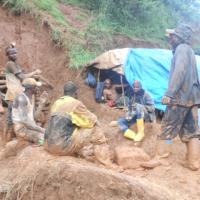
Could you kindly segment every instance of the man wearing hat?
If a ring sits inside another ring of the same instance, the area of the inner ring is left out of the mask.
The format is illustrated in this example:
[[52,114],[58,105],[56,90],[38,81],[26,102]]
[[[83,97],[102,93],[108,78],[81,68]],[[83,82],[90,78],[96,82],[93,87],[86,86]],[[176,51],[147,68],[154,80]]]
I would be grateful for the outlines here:
[[186,157],[186,161],[185,166],[192,170],[198,170],[199,166],[199,141],[200,135],[198,125],[198,107],[200,104],[200,86],[195,55],[191,45],[193,33],[192,29],[187,25],[183,24],[174,29],[166,29],[168,38],[169,36],[169,41],[172,47],[173,54],[168,85],[168,88],[162,100],[162,103],[167,106],[163,121],[162,122],[162,132],[159,136],[157,157],[151,163],[157,163],[158,165],[162,163],[161,157],[164,157],[169,155],[169,152],[165,152],[165,156],[159,152],[160,147],[166,146],[168,148],[171,144],[173,139],[179,135],[181,141],[185,143],[187,151]]
[[12,114],[11,116],[12,110],[12,104],[16,96],[22,92],[23,92],[24,88],[22,87],[21,82],[22,81],[26,78],[28,78],[32,77],[41,73],[40,69],[39,71],[38,69],[33,72],[26,74],[23,73],[20,66],[19,65],[16,61],[17,61],[17,50],[15,47],[15,43],[11,43],[6,49],[6,54],[8,58],[8,61],[6,65],[6,80],[7,92],[5,98],[5,99],[8,103],[8,122],[6,130],[4,134],[5,140],[9,141],[10,139],[10,135],[12,132]]
[[33,96],[36,92],[36,88],[41,86],[42,84],[39,82],[32,78],[27,78],[23,80],[22,85],[25,89],[25,91],[19,94],[15,99],[13,103],[12,110],[12,116],[14,128],[14,132],[17,138],[17,140],[13,140],[7,143],[5,147],[1,153],[0,154],[0,159],[6,158],[7,157],[16,155],[17,151],[28,145],[30,143],[38,144],[42,145],[44,141],[44,137],[45,129],[37,125],[34,118],[35,110],[34,105],[32,101]]
[[109,149],[106,140],[105,136],[103,132],[98,125],[98,120],[96,116],[88,110],[82,102],[78,100],[78,87],[72,81],[68,81],[64,86],[64,96],[58,99],[52,106],[51,113],[51,117],[46,130],[45,135],[45,149],[51,153],[59,155],[73,155],[77,154],[86,157],[86,155],[81,154],[81,150],[86,146],[90,146],[92,150],[91,156],[95,157],[99,162],[105,165],[111,165]]

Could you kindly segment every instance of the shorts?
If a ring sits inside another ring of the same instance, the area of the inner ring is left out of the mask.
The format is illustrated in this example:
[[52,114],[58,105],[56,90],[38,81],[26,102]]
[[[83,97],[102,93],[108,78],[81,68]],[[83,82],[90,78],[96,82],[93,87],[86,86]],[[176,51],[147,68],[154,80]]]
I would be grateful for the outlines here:
[[162,140],[170,140],[174,138],[175,138],[178,134],[183,143],[184,142],[188,142],[191,138],[200,138],[200,135],[198,125],[198,107],[196,106],[191,107],[175,106],[170,106],[172,105],[168,106],[167,107],[164,117],[162,121],[162,132],[158,138]]

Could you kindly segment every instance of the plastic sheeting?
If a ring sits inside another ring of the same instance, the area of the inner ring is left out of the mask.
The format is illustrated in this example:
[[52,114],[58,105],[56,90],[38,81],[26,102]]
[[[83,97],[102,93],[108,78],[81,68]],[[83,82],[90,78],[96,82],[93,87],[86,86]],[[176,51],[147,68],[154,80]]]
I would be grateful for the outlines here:
[[[133,85],[134,80],[140,80],[142,84],[144,89],[149,92],[154,99],[156,108],[160,110],[165,110],[165,106],[161,104],[161,101],[164,94],[167,89],[168,84],[168,80],[171,63],[172,56],[172,52],[170,50],[158,49],[144,49],[140,48],[142,49],[131,49],[124,64],[124,70],[125,76],[130,85]],[[200,56],[196,56],[197,60],[198,70],[200,76]]]

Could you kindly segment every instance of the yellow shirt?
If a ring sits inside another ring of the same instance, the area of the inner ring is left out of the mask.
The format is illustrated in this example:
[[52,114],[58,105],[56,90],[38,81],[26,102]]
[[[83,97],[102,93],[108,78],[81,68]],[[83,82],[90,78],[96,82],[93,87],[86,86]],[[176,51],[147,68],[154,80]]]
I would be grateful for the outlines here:
[[57,113],[66,114],[70,114],[70,115],[72,119],[72,123],[76,124],[78,127],[85,128],[93,128],[97,121],[97,117],[87,109],[85,105],[80,101],[72,97],[68,96],[63,96],[65,97],[62,97],[53,103],[51,110],[51,114]]

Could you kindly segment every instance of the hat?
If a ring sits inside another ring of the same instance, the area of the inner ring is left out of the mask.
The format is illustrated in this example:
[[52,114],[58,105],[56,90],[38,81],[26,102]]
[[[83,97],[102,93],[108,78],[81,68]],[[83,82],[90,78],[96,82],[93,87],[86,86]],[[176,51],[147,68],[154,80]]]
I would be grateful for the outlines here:
[[39,87],[42,86],[42,83],[35,80],[36,79],[31,78],[27,78],[23,80],[22,83],[22,84],[24,87],[31,86]]
[[173,29],[166,29],[166,36],[168,36],[168,37],[172,34],[173,34],[184,40],[185,42],[189,42],[191,39],[193,35],[193,33],[194,33],[192,29],[189,25],[185,24],[180,24],[177,28]]
[[78,90],[78,88],[74,82],[70,81],[69,80],[66,84],[65,82],[64,88],[64,92],[68,93],[72,93]]
[[16,46],[15,42],[14,42],[10,43],[10,44],[6,49],[6,54],[7,56],[11,56],[15,54],[17,54],[17,49],[14,47]]

